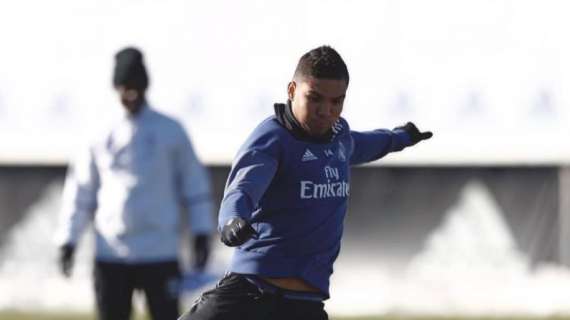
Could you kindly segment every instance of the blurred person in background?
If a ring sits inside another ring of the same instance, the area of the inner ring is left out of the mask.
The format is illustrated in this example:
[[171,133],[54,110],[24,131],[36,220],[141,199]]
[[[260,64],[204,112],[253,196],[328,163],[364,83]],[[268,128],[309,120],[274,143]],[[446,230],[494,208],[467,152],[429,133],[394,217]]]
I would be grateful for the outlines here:
[[306,53],[300,59],[292,80],[288,85],[288,100],[286,104],[274,104],[275,114],[258,125],[239,150],[232,166],[221,205],[218,222],[222,242],[231,247],[237,247],[227,274],[213,289],[204,293],[180,320],[249,320],[284,319],[322,320],[329,319],[322,302],[329,298],[329,279],[333,271],[333,264],[339,253],[350,188],[350,166],[370,162],[431,137],[432,132],[422,132],[411,122],[391,130],[381,129],[363,132],[351,131],[347,121],[340,117],[349,82],[349,73],[341,56],[330,46],[322,46]]
[[[144,292],[149,311],[153,319],[175,320],[179,313],[179,295],[180,275],[178,256],[182,222],[187,221],[186,225],[193,236],[193,266],[197,271],[205,268],[210,252],[209,237],[214,228],[213,223],[209,175],[196,156],[188,136],[180,123],[154,110],[146,100],[145,95],[149,81],[141,52],[135,48],[126,48],[116,53],[113,77],[113,85],[125,110],[124,116],[104,136],[89,147],[88,151],[70,167],[63,194],[62,225],[57,240],[60,247],[59,267],[64,276],[70,276],[77,244],[88,224],[93,223],[96,241],[94,273],[94,284],[99,320],[125,320],[130,318],[133,290],[140,290]],[[181,216],[181,206],[188,212],[188,220]]]

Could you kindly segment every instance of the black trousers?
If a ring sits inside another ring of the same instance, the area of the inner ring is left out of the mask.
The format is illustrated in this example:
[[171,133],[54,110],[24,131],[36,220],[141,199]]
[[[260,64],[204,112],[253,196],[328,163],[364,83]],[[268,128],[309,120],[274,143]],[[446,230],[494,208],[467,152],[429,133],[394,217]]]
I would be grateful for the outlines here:
[[313,301],[285,298],[279,294],[263,292],[239,274],[229,274],[224,277],[213,290],[205,291],[188,312],[181,316],[179,320],[298,320],[328,320],[328,316],[324,309],[324,304],[319,301]]
[[94,271],[94,283],[99,320],[129,320],[132,308],[132,297],[134,290],[140,290],[144,292],[148,308],[153,320],[177,320],[179,309],[178,295],[179,289],[180,275],[178,263],[174,261],[155,263],[135,264],[137,265],[96,261]]

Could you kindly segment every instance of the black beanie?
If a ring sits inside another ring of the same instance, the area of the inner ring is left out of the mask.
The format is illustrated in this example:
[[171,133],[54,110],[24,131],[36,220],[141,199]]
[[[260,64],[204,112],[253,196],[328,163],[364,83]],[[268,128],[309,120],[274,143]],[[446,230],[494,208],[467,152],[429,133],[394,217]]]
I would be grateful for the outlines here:
[[128,47],[117,52],[115,56],[115,66],[113,76],[113,85],[116,87],[122,85],[130,89],[147,90],[149,80],[143,61],[143,55],[140,50],[132,47]]

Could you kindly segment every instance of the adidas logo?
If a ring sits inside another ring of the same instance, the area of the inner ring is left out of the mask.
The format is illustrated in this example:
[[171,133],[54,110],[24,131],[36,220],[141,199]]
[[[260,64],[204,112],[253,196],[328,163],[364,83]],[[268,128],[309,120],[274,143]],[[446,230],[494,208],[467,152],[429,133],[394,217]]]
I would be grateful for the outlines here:
[[318,158],[308,149],[306,149],[301,160],[303,162],[311,161],[314,160],[318,160]]

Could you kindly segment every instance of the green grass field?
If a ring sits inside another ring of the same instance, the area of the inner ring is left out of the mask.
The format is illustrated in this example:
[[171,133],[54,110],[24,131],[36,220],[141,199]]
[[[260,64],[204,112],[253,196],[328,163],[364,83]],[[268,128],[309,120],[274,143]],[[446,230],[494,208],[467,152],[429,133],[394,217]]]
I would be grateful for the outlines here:
[[[420,317],[398,316],[372,316],[368,317],[351,317],[347,318],[343,317],[331,317],[331,320],[570,320],[570,317],[546,317],[542,318],[534,317],[458,317],[454,316],[438,317]],[[5,311],[0,313],[0,320],[92,320],[96,318],[92,315],[84,314],[62,314],[48,313],[44,314],[40,313],[10,312]],[[137,317],[132,320],[149,320],[145,317]]]

